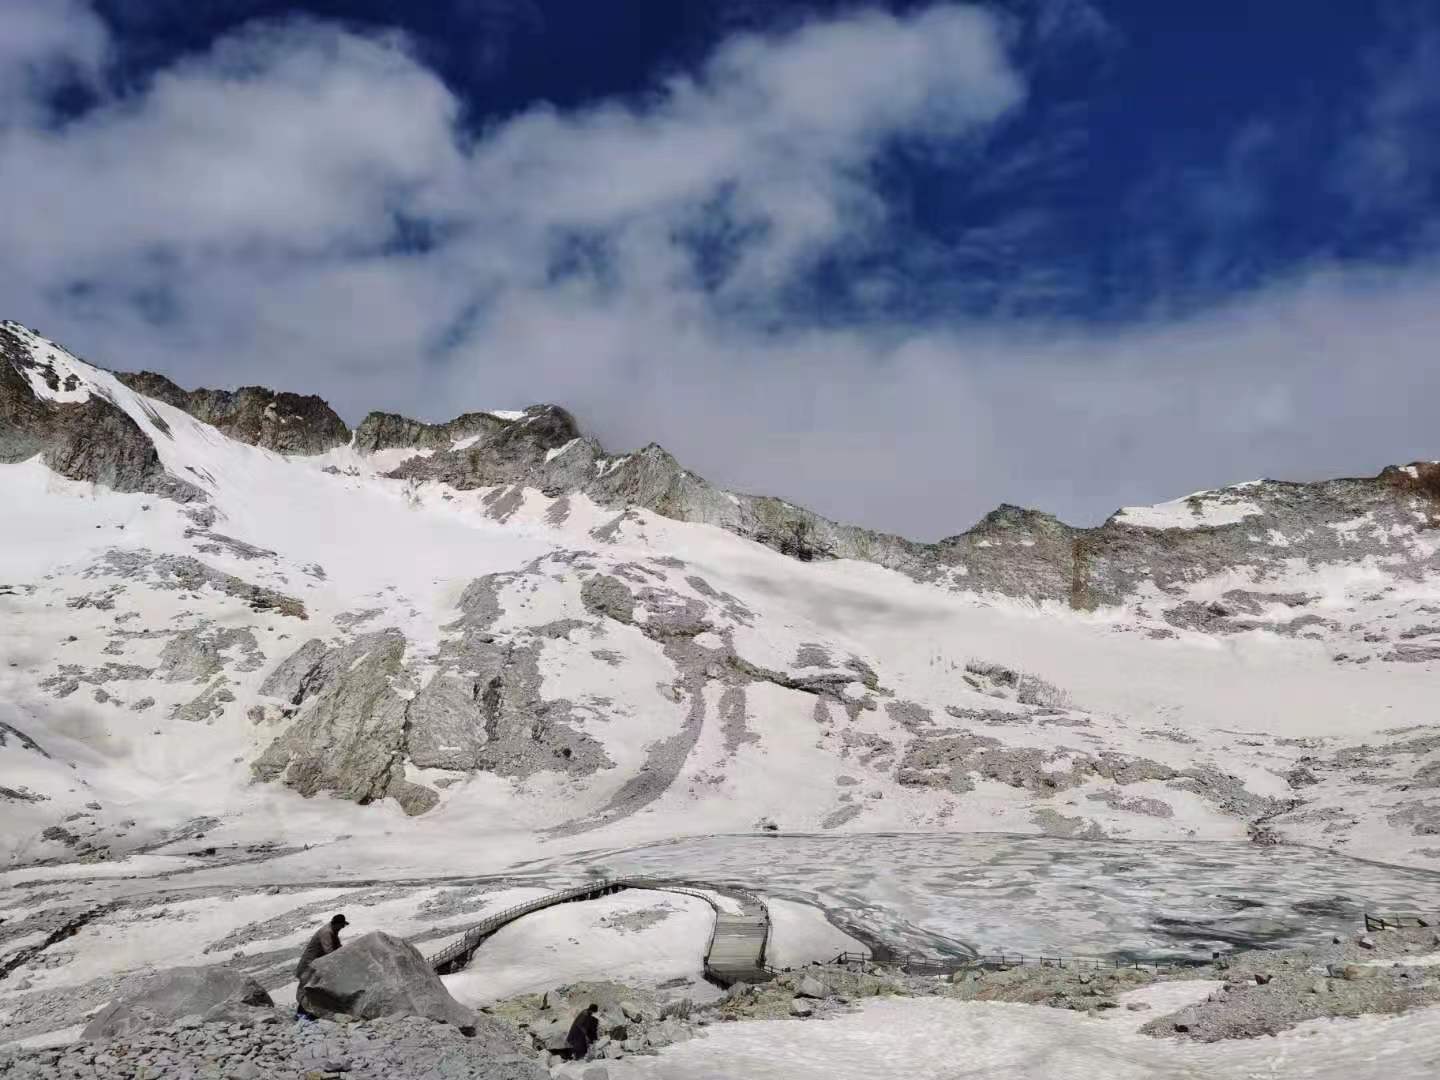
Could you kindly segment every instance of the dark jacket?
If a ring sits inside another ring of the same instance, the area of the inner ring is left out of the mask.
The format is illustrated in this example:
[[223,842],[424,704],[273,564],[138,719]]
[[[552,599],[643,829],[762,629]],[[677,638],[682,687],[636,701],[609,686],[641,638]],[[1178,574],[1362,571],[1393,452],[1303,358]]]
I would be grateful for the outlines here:
[[297,979],[303,981],[314,961],[320,957],[336,951],[341,945],[339,931],[328,923],[315,932],[309,940],[301,956],[295,972]]
[[598,1016],[585,1011],[580,1013],[573,1022],[567,1036],[567,1044],[577,1057],[583,1057],[598,1037],[599,1025]]

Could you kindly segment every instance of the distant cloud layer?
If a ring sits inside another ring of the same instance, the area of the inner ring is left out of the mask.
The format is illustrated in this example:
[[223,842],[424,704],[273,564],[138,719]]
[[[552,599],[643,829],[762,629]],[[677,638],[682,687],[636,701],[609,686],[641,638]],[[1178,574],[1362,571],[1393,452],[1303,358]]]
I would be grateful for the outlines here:
[[[252,25],[123,92],[108,85],[106,28],[79,0],[9,0],[0,53],[0,280],[6,311],[110,366],[161,368],[187,384],[259,383],[321,393],[353,419],[372,407],[442,418],[465,409],[557,400],[617,449],[656,439],[717,483],[784,495],[837,517],[929,538],[962,529],[998,501],[1025,502],[1091,521],[1121,505],[1263,474],[1294,477],[1372,470],[1390,460],[1440,455],[1433,410],[1440,397],[1440,287],[1427,267],[1363,274],[1319,268],[1202,315],[1099,332],[1066,325],[987,325],[966,321],[826,323],[823,302],[797,308],[789,299],[826,261],[844,255],[847,291],[896,287],[883,272],[859,271],[871,246],[904,230],[874,167],[894,141],[948,148],[974,140],[1026,107],[1027,81],[1009,52],[1007,26],[983,10],[943,4],[909,17],[862,11],[776,33],[730,37],[697,70],[661,81],[643,100],[609,101],[565,113],[540,105],[473,134],[459,101],[399,36],[364,36],[312,20]],[[1363,191],[1366,169],[1387,168],[1397,188],[1415,177],[1400,128],[1428,99],[1398,83],[1374,102],[1373,138],[1357,142],[1341,180]],[[99,96],[93,109],[62,119],[46,103],[65,80]]]

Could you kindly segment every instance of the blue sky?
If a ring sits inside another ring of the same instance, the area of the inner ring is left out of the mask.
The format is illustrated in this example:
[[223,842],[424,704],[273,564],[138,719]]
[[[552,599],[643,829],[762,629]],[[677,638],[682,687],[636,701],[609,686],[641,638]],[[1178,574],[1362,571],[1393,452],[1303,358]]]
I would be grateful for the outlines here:
[[1440,456],[1432,415],[1440,379],[1430,342],[1440,329],[1433,259],[1440,231],[1440,10],[1421,2],[1027,0],[989,5],[491,0],[273,2],[258,0],[8,0],[0,65],[0,199],[28,210],[0,228],[0,291],[15,316],[114,367],[156,367],[189,384],[267,383],[322,393],[353,420],[375,406],[438,418],[466,409],[559,400],[615,447],[657,439],[718,482],[784,494],[835,516],[927,537],[957,531],[1002,499],[1093,522],[1120,505],[1263,475],[1297,478],[1373,471],[1389,461]]

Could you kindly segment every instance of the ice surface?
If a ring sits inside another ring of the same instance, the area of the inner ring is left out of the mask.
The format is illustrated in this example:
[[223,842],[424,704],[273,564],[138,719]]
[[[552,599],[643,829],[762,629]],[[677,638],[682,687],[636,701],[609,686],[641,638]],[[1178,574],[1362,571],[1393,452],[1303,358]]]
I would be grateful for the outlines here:
[[771,935],[766,948],[766,963],[780,969],[802,966],[814,962],[827,962],[844,952],[865,953],[869,951],[864,944],[835,927],[826,919],[823,911],[810,905],[772,897],[765,899],[771,922]]

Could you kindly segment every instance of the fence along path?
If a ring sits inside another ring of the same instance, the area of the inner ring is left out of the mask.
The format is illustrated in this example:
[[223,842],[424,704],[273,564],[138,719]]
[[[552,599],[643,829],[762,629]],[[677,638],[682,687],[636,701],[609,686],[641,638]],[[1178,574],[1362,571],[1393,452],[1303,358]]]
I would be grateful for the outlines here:
[[[531,913],[562,904],[596,899],[627,889],[666,891],[689,895],[706,901],[715,912],[715,922],[704,958],[705,977],[726,987],[738,982],[762,982],[773,976],[764,963],[771,923],[764,903],[757,895],[734,887],[639,877],[594,882],[537,897],[488,916],[465,931],[459,939],[427,959],[438,975],[464,969],[482,943],[503,927]],[[712,893],[718,893],[732,899],[741,909],[740,915],[724,910]]]

